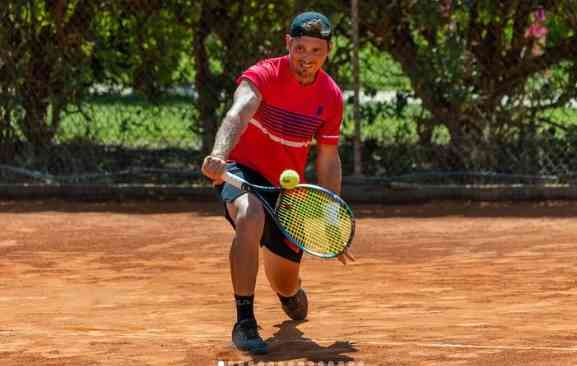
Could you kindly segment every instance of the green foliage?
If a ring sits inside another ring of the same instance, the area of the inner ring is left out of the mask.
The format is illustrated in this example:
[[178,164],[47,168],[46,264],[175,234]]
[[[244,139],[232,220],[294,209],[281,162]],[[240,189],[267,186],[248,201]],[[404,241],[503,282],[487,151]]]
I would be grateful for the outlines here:
[[149,98],[157,98],[168,88],[177,84],[189,82],[194,73],[193,66],[187,53],[192,48],[192,35],[187,24],[180,19],[178,6],[183,4],[169,2],[162,7],[129,5],[131,3],[112,3],[106,12],[99,13],[92,30],[98,41],[93,53],[92,65],[95,72],[93,82],[118,87],[133,87],[135,91]]
[[[259,59],[284,54],[284,34],[291,18],[301,11],[315,9],[328,14],[335,27],[335,44],[327,69],[344,89],[352,90],[350,1],[328,0],[283,0],[273,1],[207,0],[127,1],[105,0],[44,1],[38,0],[5,0],[0,10],[0,157],[10,161],[12,145],[24,142],[37,146],[84,141],[115,145],[165,147],[173,144],[206,150],[211,146],[218,125],[231,100],[237,76]],[[479,157],[479,147],[554,130],[555,138],[573,136],[574,128],[566,125],[574,116],[559,115],[571,99],[577,98],[577,4],[574,0],[544,1],[401,0],[389,2],[367,0],[361,2],[360,62],[363,97],[371,100],[361,106],[364,140],[381,143],[433,145],[439,143],[454,145],[458,158],[491,160],[491,156]],[[536,21],[535,11],[541,4],[546,15],[547,39],[534,39],[527,36],[527,29]],[[138,98],[127,102],[92,98],[92,92],[105,88],[117,92],[131,89]],[[189,98],[165,100],[170,88],[194,85]],[[350,106],[347,106],[344,132],[352,135]],[[391,101],[379,100],[383,91],[397,93]],[[408,97],[419,99],[420,105],[410,105]],[[373,158],[380,159],[386,154],[380,153]]]
[[55,139],[59,144],[86,143],[94,145],[105,145],[122,146],[132,148],[146,148],[157,149],[173,147],[199,149],[198,127],[195,122],[198,118],[196,111],[187,98],[181,97],[163,97],[153,104],[143,97],[113,97],[102,96],[89,98],[80,105],[67,112],[62,120],[62,127]]
[[471,160],[489,164],[494,158],[488,146],[512,140],[521,133],[541,130],[537,125],[545,122],[538,116],[548,109],[562,107],[577,96],[577,71],[576,4],[574,0],[540,3],[535,1],[517,2],[456,0],[422,1],[405,0],[378,5],[375,1],[362,2],[361,15],[363,34],[369,34],[368,40],[379,50],[390,54],[401,67],[426,113],[416,119],[420,144],[430,145],[441,125],[448,133],[456,156],[466,168]]

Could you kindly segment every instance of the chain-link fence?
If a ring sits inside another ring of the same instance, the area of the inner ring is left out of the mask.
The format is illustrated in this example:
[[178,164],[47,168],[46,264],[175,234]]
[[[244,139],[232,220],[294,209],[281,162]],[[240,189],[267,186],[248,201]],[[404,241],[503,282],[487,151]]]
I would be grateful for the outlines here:
[[[74,2],[58,1],[7,0],[0,11],[0,183],[81,184],[116,184],[125,183],[171,185],[207,184],[198,171],[201,160],[210,148],[220,121],[231,102],[237,75],[259,59],[285,53],[283,37],[290,19],[305,7],[298,1],[255,2],[174,0],[163,2],[90,0]],[[393,181],[432,185],[555,184],[575,185],[577,172],[577,109],[570,94],[559,91],[562,96],[553,107],[524,111],[523,107],[535,102],[527,92],[521,104],[516,101],[501,102],[490,117],[482,113],[476,122],[452,119],[449,111],[445,120],[430,112],[447,101],[428,100],[417,92],[414,80],[405,74],[406,68],[371,40],[376,39],[374,33],[361,33],[361,113],[363,141],[362,171],[368,180]],[[336,37],[327,70],[344,89],[347,99],[341,150],[345,175],[353,174],[353,140],[350,63],[351,55],[349,2],[318,1],[310,4],[329,15],[334,22]],[[539,74],[529,82],[537,83],[557,77],[574,86],[575,64],[565,63],[562,68]],[[524,119],[523,124],[505,124],[507,116]]]
[[52,143],[45,146],[35,146],[26,142],[18,141],[9,152],[10,156],[0,166],[0,176],[3,182],[33,182],[50,184],[59,183],[99,183],[103,184],[126,183],[190,184],[191,180],[198,180],[197,164],[202,157],[195,119],[196,109],[191,100],[183,96],[166,96],[160,101],[152,102],[138,96],[106,95],[92,95],[81,104],[73,107],[63,113],[59,132],[55,135]]

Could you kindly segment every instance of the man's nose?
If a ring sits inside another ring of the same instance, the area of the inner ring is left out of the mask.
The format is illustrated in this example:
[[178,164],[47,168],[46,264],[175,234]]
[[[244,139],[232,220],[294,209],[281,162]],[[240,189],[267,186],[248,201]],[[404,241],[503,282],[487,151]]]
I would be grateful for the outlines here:
[[304,62],[309,63],[314,60],[312,53],[308,52],[306,52],[305,54],[304,52],[303,58],[302,58]]

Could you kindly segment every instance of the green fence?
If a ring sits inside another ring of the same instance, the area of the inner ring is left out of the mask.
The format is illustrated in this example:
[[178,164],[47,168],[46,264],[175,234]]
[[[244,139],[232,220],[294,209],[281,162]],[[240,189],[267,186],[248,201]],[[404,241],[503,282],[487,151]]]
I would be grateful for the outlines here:
[[[238,74],[259,59],[285,53],[283,40],[286,24],[304,5],[298,1],[257,2],[225,1],[196,1],[138,2],[111,1],[47,2],[32,0],[8,0],[0,11],[0,184],[108,184],[175,185],[183,187],[209,184],[199,173],[199,165],[230,102]],[[370,16],[362,14],[360,62],[361,72],[362,171],[367,182],[397,182],[431,186],[550,185],[577,185],[577,100],[558,85],[573,83],[575,63],[561,63],[532,76],[526,84],[529,89],[519,100],[502,100],[492,114],[478,113],[478,119],[456,129],[447,120],[435,119],[430,103],[414,90],[415,82],[385,45],[371,32]],[[346,1],[312,1],[311,5],[325,12],[334,22],[337,35],[327,70],[346,91],[346,111],[342,130],[341,151],[345,176],[353,173],[353,139],[350,22]],[[440,94],[452,85],[440,79],[438,86]],[[538,108],[558,96],[560,102],[548,108]],[[467,11],[465,5],[455,1],[456,10]],[[472,92],[469,99],[483,101]],[[507,115],[516,119],[508,125]],[[315,175],[310,165],[306,174]],[[449,103],[439,98],[438,103]]]

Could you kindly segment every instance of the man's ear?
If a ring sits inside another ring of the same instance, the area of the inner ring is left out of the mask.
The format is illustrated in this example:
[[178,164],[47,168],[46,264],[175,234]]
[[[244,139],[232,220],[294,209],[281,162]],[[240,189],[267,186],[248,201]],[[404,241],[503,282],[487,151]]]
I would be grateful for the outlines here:
[[287,51],[290,51],[290,46],[292,39],[292,37],[288,34],[286,34],[285,37],[285,44]]

